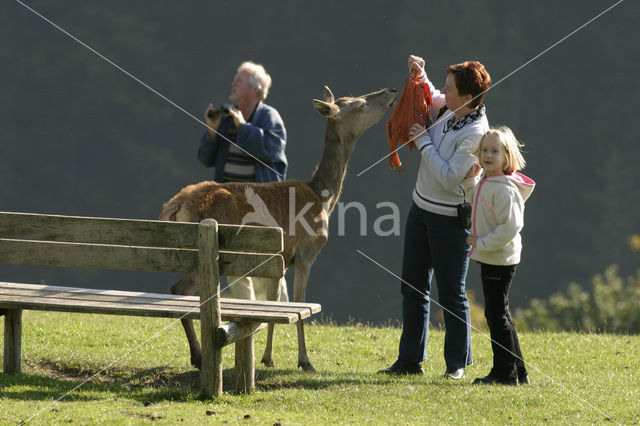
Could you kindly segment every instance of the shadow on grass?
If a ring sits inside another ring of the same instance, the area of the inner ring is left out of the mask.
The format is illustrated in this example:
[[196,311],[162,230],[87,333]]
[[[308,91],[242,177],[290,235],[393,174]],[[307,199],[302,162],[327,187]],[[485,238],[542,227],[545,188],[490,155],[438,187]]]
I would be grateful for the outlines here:
[[329,373],[320,372],[314,373],[305,372],[295,369],[264,369],[260,370],[256,370],[256,388],[259,390],[270,391],[280,389],[297,389],[318,390],[338,385],[356,384],[375,383],[367,379],[344,375],[343,373],[337,373],[333,372]]
[[337,371],[309,373],[294,369],[263,369],[256,369],[256,386],[257,390],[271,391],[281,389],[295,389],[318,390],[334,387],[351,386],[385,386],[396,383],[404,383],[425,386],[436,386],[448,388],[455,388],[466,384],[461,381],[444,380],[440,375],[429,377],[425,375],[415,376],[402,376],[388,375],[369,372]]
[[[145,405],[168,400],[182,402],[199,399],[200,387],[200,374],[198,370],[176,371],[175,367],[163,366],[148,368],[116,367],[103,372],[101,367],[86,365],[72,365],[54,361],[38,359],[26,361],[27,372],[14,375],[0,374],[0,398],[5,398],[18,400],[85,401],[119,398],[133,399]],[[302,389],[315,390],[346,385],[386,385],[391,380],[398,380],[370,374],[355,375],[347,372],[329,372],[309,373],[294,369],[269,369],[257,367],[256,372],[256,389],[260,391],[271,391],[279,389]],[[224,369],[223,374],[223,392],[234,393],[234,369]]]
[[145,369],[126,368],[122,367],[105,371],[93,366],[79,367],[66,365],[62,363],[43,360],[32,361],[28,362],[32,367],[29,372],[12,375],[0,374],[0,397],[19,400],[42,400],[87,401],[105,398],[111,399],[120,397],[138,400],[142,403],[165,400],[179,400],[184,401],[194,399],[199,393],[200,376],[199,371],[177,372],[169,367],[157,367]]

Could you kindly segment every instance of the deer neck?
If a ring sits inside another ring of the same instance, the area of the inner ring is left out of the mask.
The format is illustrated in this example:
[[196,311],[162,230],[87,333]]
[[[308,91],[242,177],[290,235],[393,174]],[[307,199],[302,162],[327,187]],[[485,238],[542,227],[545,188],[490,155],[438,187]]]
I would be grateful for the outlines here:
[[327,210],[327,213],[331,213],[340,197],[346,172],[348,162],[353,149],[353,143],[354,136],[344,132],[340,132],[335,121],[330,119],[327,124],[324,151],[317,167],[313,174],[309,183],[312,189],[322,201],[323,209]]

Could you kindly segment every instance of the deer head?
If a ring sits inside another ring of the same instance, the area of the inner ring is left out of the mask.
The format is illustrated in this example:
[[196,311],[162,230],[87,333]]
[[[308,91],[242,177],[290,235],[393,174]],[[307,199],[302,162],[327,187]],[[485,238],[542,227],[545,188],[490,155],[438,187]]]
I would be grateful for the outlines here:
[[384,89],[368,94],[357,97],[345,97],[335,100],[333,94],[329,88],[325,86],[322,100],[314,99],[313,102],[315,108],[320,114],[328,119],[331,124],[335,125],[339,134],[345,143],[345,139],[354,141],[366,130],[380,120],[387,110],[393,106],[396,98],[397,90],[393,89]]

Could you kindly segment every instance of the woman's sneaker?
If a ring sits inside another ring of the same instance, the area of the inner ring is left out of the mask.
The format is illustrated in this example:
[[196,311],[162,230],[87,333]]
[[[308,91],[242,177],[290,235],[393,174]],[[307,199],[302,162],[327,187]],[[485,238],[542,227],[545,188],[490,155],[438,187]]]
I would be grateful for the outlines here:
[[460,368],[458,369],[447,369],[444,375],[444,378],[447,379],[459,380],[463,378],[464,378],[465,373],[465,369],[464,368]]

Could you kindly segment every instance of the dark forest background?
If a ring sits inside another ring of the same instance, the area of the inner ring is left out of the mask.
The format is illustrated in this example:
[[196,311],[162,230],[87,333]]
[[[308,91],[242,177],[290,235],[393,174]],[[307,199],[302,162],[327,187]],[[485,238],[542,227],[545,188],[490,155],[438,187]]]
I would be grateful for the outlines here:
[[[32,8],[185,110],[181,111],[19,3],[6,0],[0,6],[0,210],[71,215],[156,219],[162,204],[185,185],[211,178],[212,170],[201,167],[196,155],[203,126],[183,111],[200,118],[208,103],[226,102],[232,78],[239,63],[248,59],[263,63],[275,81],[267,102],[279,109],[288,130],[289,178],[308,178],[322,153],[325,121],[313,110],[311,99],[320,97],[326,83],[338,97],[363,94],[385,87],[401,88],[408,72],[407,57],[411,53],[425,57],[430,78],[440,88],[443,84],[446,66],[471,59],[483,62],[496,83],[485,99],[491,125],[509,125],[526,145],[527,173],[539,185],[527,204],[523,259],[512,290],[512,305],[517,307],[567,288],[571,281],[582,282],[615,263],[623,275],[636,273],[637,258],[627,247],[626,238],[639,231],[640,186],[636,171],[640,150],[637,136],[640,62],[639,36],[640,2],[624,2],[516,72],[511,73],[616,2],[612,1],[380,1],[268,2],[246,1],[25,1]],[[337,221],[330,224],[330,240],[312,270],[306,299],[323,304],[323,312],[334,319],[378,322],[400,318],[400,298],[398,280],[357,253],[359,249],[398,275],[400,271],[403,236],[377,237],[372,233],[374,220],[389,210],[375,208],[379,202],[393,202],[400,207],[403,230],[418,167],[417,153],[405,173],[392,172],[385,161],[360,176],[356,175],[389,152],[383,125],[388,116],[362,136],[351,162],[341,201],[359,201],[367,207],[367,236],[359,236],[359,218],[354,209],[347,214],[346,236],[337,236]],[[167,292],[177,276],[1,266],[1,280]],[[467,284],[482,300],[478,268],[472,265]]]

